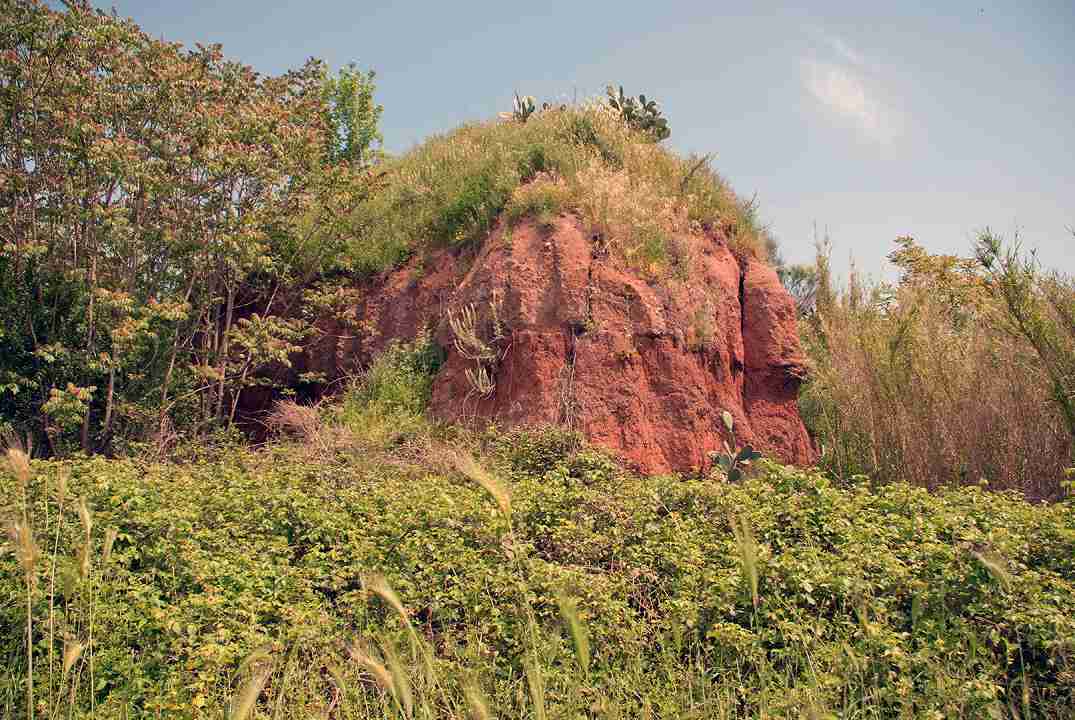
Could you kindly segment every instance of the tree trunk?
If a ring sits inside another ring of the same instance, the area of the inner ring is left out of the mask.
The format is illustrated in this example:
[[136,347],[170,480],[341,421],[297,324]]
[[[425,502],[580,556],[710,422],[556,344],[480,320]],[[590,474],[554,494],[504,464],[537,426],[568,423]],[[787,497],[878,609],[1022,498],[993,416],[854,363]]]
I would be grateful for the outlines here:
[[233,319],[234,307],[234,287],[229,283],[227,293],[227,300],[224,329],[218,350],[219,356],[218,368],[219,378],[217,397],[216,417],[218,421],[223,420],[223,406],[228,355],[229,349],[229,335]]

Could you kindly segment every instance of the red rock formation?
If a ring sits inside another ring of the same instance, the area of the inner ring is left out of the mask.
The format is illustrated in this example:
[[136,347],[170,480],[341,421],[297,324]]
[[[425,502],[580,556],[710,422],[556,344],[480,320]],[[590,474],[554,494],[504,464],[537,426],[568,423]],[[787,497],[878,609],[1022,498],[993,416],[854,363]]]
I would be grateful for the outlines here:
[[[432,413],[450,420],[495,419],[504,426],[564,424],[577,428],[593,443],[611,449],[646,473],[693,469],[707,464],[707,453],[720,448],[726,435],[720,415],[726,409],[734,415],[737,440],[791,463],[809,464],[816,456],[797,410],[797,388],[804,375],[804,360],[797,336],[794,303],[771,268],[758,260],[737,258],[718,234],[678,239],[680,254],[690,258],[683,279],[649,279],[614,256],[598,252],[574,216],[563,215],[547,228],[527,220],[510,231],[496,229],[461,277],[460,262],[446,250],[426,259],[420,272],[415,262],[387,274],[366,291],[357,312],[371,332],[350,339],[328,337],[308,351],[305,367],[335,376],[364,364],[392,338],[411,339],[422,327],[430,327],[448,356],[433,384]],[[464,307],[474,310],[477,334],[495,351],[497,359],[483,363],[496,388],[481,396],[466,371],[476,372],[479,363],[459,352],[446,312],[459,316]]]

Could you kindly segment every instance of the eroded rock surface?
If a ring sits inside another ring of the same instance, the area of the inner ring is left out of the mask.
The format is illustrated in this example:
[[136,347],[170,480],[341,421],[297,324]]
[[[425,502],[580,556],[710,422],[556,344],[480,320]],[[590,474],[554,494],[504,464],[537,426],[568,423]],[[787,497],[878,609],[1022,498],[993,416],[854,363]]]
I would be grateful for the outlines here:
[[[344,333],[325,326],[326,337],[309,349],[299,365],[335,378],[361,367],[392,339],[408,340],[427,327],[448,355],[435,380],[431,408],[435,415],[450,420],[495,419],[504,426],[562,424],[577,428],[594,443],[612,450],[644,472],[694,469],[706,465],[708,452],[721,448],[726,435],[720,415],[726,409],[734,416],[738,444],[748,443],[789,463],[808,464],[816,455],[799,415],[795,397],[806,367],[797,336],[794,303],[771,268],[759,260],[736,257],[719,234],[677,239],[678,253],[688,259],[681,279],[652,279],[599,249],[573,215],[562,215],[547,227],[528,220],[509,231],[499,226],[468,265],[445,250],[392,271],[364,290],[355,310],[366,332]],[[460,352],[447,314],[462,318],[466,308],[474,314],[474,332],[496,357],[476,360],[473,352]],[[493,388],[483,395],[473,381],[483,367]]]

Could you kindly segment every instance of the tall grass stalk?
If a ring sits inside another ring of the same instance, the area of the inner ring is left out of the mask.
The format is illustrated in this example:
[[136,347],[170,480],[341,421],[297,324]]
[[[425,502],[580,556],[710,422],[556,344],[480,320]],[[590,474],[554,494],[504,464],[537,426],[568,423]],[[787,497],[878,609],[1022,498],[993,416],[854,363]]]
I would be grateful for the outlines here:
[[[57,506],[49,578],[49,703],[53,704],[53,675],[52,671],[55,641],[55,607],[56,573],[59,550],[60,530],[63,521],[68,485],[69,473],[66,469],[62,469],[57,476],[55,499]],[[64,671],[61,677],[61,687],[56,692],[62,692],[62,684],[65,679],[70,668],[67,663],[65,649]],[[83,651],[79,643],[78,656]],[[76,654],[72,663],[78,659]]]
[[589,637],[585,627],[579,617],[577,605],[577,601],[560,592],[557,596],[557,602],[562,620],[570,636],[575,659],[582,673],[584,679],[588,679],[590,668],[590,648]]
[[39,552],[34,540],[30,521],[28,492],[31,475],[29,459],[25,452],[17,447],[9,447],[6,454],[9,467],[16,480],[21,496],[21,516],[11,522],[9,532],[19,566],[23,570],[25,589],[27,672],[27,718],[33,720],[34,714],[33,616],[32,608],[33,596],[36,585],[36,568]]
[[731,524],[743,579],[750,596],[755,613],[757,612],[759,605],[759,548],[750,525],[743,517],[732,517]]
[[228,715],[229,720],[246,720],[250,715],[272,672],[272,663],[264,662],[255,665],[247,681],[234,700]]

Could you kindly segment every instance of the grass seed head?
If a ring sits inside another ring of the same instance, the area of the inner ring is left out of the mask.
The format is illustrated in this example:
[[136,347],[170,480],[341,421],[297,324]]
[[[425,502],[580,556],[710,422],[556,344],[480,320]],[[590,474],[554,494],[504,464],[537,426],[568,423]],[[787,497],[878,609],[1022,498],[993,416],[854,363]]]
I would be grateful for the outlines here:
[[40,553],[33,537],[32,527],[24,520],[17,518],[10,521],[8,529],[8,535],[19,565],[27,577],[33,578]]
[[84,645],[80,641],[72,639],[65,643],[62,664],[63,676],[66,676],[81,656],[84,649]]
[[588,673],[590,661],[590,647],[588,634],[585,627],[579,617],[576,600],[560,592],[557,596],[557,602],[563,622],[571,637],[573,649],[578,665],[584,674]]
[[465,453],[456,453],[453,459],[453,463],[457,471],[478,484],[493,498],[503,516],[510,520],[511,514],[511,500],[510,493],[503,483],[489,472],[479,465],[472,455]]
[[25,488],[30,479],[31,473],[29,458],[25,452],[19,447],[12,446],[7,449],[6,456],[9,468],[21,487]]
[[384,691],[389,693],[395,698],[396,692],[392,675],[383,663],[375,658],[371,652],[357,645],[353,644],[348,647],[348,651],[352,659],[356,662],[373,677],[375,681]]
[[255,665],[252,674],[238,695],[234,698],[229,715],[229,720],[246,720],[250,715],[272,671],[272,664],[267,662]]
[[383,575],[375,573],[367,575],[363,579],[363,584],[366,590],[378,596],[398,614],[405,626],[410,627],[410,621],[409,614],[394,590]]

